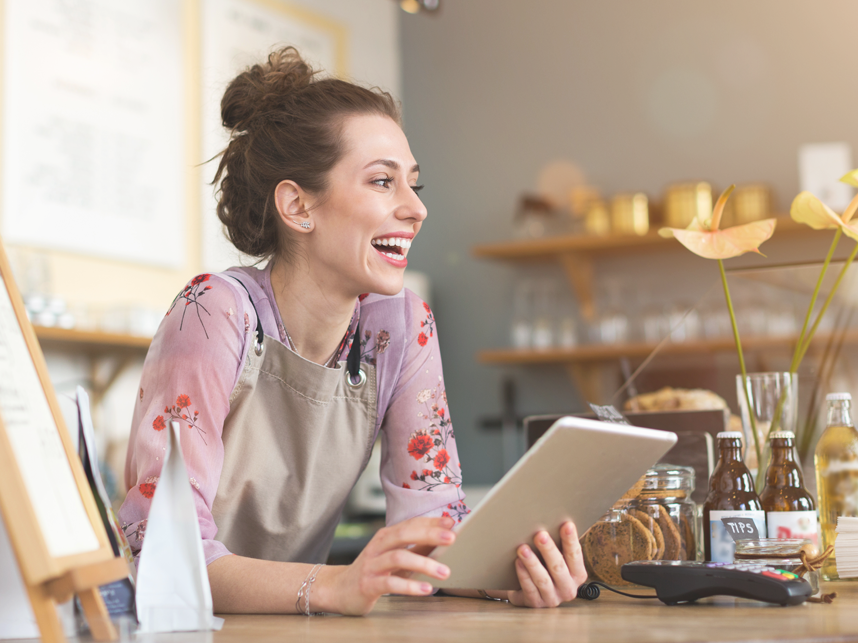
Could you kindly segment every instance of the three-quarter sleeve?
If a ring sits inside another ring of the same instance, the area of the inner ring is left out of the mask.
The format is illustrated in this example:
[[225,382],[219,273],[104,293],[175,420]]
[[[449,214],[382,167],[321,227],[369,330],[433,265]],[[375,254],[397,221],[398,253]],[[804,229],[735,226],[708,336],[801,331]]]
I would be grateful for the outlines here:
[[217,490],[224,457],[222,434],[225,419],[229,411],[229,398],[239,375],[249,332],[255,322],[249,318],[235,289],[241,287],[218,275],[203,274],[192,279],[172,304],[157,332],[146,358],[135,408],[125,474],[125,481],[129,492],[118,514],[134,554],[138,555],[145,536],[146,520],[160,474],[169,433],[166,429],[171,421],[179,422],[182,450],[194,496],[207,564],[229,552],[223,544],[215,540],[217,529],[212,516],[212,507]]
[[382,453],[381,480],[387,503],[387,524],[393,524],[415,516],[451,516],[459,522],[469,511],[464,502],[461,468],[448,406],[435,319],[430,307],[417,296],[405,290],[406,331],[404,357],[397,382],[382,421]]

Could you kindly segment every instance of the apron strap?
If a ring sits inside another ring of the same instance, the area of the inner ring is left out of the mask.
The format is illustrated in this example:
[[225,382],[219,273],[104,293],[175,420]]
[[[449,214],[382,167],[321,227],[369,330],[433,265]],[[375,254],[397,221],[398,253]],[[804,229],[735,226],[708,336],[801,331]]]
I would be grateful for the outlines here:
[[254,346],[254,350],[257,356],[261,354],[263,349],[263,343],[264,335],[262,323],[254,302],[248,290],[241,280],[231,275],[226,275],[233,279],[242,286],[243,289],[247,292],[249,300],[256,316],[256,326]]
[[362,383],[360,378],[356,384],[355,379],[361,377],[360,364],[361,351],[360,336],[360,322],[358,321],[350,350],[347,357],[347,366],[349,382],[353,387]]

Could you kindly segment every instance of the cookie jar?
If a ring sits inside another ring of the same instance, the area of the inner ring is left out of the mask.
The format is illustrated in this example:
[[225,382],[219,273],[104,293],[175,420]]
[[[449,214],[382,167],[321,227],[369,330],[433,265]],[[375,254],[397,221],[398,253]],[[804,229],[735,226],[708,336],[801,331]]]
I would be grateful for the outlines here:
[[580,542],[589,579],[600,581],[612,586],[629,586],[634,585],[621,577],[621,565],[639,560],[650,560],[654,558],[657,550],[656,542],[651,532],[636,518],[631,515],[631,498],[619,501],[607,512],[581,537]]
[[643,479],[643,485],[637,496],[631,503],[629,509],[631,515],[641,521],[648,530],[652,532],[657,543],[657,552],[653,559],[670,560],[697,560],[698,537],[696,504],[691,498],[694,487],[695,473],[693,468],[667,464],[659,464],[648,470]]

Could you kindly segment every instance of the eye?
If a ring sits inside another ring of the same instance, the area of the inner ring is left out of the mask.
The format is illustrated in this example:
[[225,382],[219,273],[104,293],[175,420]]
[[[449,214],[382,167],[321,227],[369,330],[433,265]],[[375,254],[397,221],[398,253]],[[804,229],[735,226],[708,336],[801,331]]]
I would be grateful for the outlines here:
[[411,186],[413,191],[417,194],[419,195],[420,192],[424,189],[425,185],[414,185],[416,186]]
[[380,178],[370,182],[386,189],[393,182],[393,178],[386,177],[384,178]]

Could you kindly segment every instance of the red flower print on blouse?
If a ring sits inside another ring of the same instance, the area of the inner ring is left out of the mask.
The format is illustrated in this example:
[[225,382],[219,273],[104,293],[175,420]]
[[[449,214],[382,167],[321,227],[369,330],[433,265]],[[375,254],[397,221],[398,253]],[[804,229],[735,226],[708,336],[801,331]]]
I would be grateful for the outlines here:
[[444,469],[450,460],[449,455],[446,449],[441,449],[436,455],[434,459],[434,464],[436,469],[440,471]]
[[429,338],[434,335],[434,328],[435,322],[433,314],[427,304],[423,301],[423,306],[427,314],[426,319],[421,321],[420,325],[424,330],[419,333],[417,340],[421,347],[424,347],[427,343]]
[[[453,466],[450,453],[446,446],[454,440],[452,424],[446,408],[446,392],[443,388],[443,382],[439,377],[439,384],[433,389],[429,388],[418,391],[416,395],[417,404],[425,407],[425,411],[418,411],[418,417],[428,422],[428,427],[420,429],[412,433],[408,445],[408,450],[410,455],[423,463],[422,467],[411,472],[410,480],[422,484],[414,489],[422,491],[433,491],[443,487],[449,489],[448,484],[459,490],[462,481],[461,464]],[[451,504],[449,508],[453,510],[453,516],[459,519],[468,512],[464,505],[455,507]]]
[[185,301],[182,311],[182,318],[180,322],[179,330],[182,331],[186,313],[190,304],[195,304],[195,311],[206,336],[208,339],[208,335],[199,310],[201,310],[211,317],[211,313],[198,300],[208,291],[213,288],[208,285],[201,287],[203,283],[210,279],[211,275],[208,273],[195,276],[187,286],[175,297],[167,314],[168,316],[180,299]]
[[408,446],[408,453],[416,460],[418,460],[431,450],[434,445],[434,443],[431,437],[423,432],[419,431],[411,435]]
[[205,437],[206,432],[198,423],[200,412],[195,410],[193,414],[189,408],[192,404],[188,395],[184,394],[179,394],[176,399],[176,404],[172,407],[166,406],[164,412],[169,414],[171,420],[183,422],[187,424],[189,428],[195,429],[205,444],[207,444]]
[[408,483],[404,483],[403,482],[402,487],[406,489],[411,489],[410,485],[406,484]]
[[163,431],[166,427],[166,423],[163,416],[159,415],[154,420],[152,424],[153,429],[157,431]]
[[361,301],[362,302],[365,298],[369,296],[369,293],[366,293],[359,295],[359,301]]
[[157,484],[159,478],[155,476],[150,476],[142,483],[138,487],[140,492],[145,498],[150,499],[153,497]]

